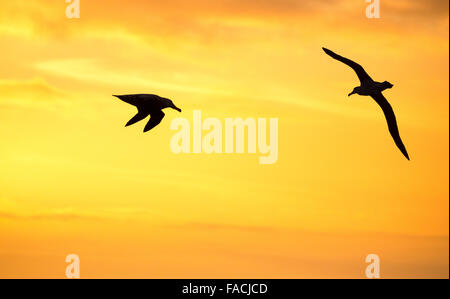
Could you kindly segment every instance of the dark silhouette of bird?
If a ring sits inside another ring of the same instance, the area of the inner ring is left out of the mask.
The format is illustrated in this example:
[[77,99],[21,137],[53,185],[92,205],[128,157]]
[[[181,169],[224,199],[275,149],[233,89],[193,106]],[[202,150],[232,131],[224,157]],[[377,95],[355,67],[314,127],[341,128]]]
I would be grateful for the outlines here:
[[369,76],[362,66],[355,62],[339,55],[328,49],[323,48],[326,54],[339,61],[351,67],[356,73],[361,83],[361,86],[355,87],[349,95],[358,94],[362,96],[371,96],[383,110],[388,126],[389,131],[397,146],[406,158],[410,160],[409,156],[400,136],[395,114],[391,106],[382,93],[384,90],[392,88],[394,85],[386,81],[382,82],[376,82]]
[[172,100],[155,95],[151,94],[134,94],[130,95],[112,95],[127,103],[133,105],[137,108],[138,112],[133,118],[131,118],[125,126],[129,126],[134,124],[144,119],[150,115],[150,119],[146,125],[144,129],[144,133],[154,128],[161,122],[165,115],[162,111],[162,109],[171,108],[181,112],[181,109],[174,105]]

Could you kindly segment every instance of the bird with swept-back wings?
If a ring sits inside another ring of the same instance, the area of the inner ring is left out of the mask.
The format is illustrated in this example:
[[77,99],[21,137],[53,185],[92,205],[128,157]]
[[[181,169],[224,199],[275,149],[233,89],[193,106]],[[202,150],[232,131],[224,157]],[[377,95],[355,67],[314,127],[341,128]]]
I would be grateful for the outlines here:
[[171,99],[163,98],[156,95],[148,94],[135,94],[131,95],[113,95],[126,103],[133,105],[138,109],[138,113],[131,119],[128,122],[125,126],[129,126],[138,122],[144,119],[150,115],[150,119],[144,129],[144,133],[154,128],[161,122],[165,115],[162,111],[162,109],[167,108],[171,108],[181,112],[181,109],[175,106]]

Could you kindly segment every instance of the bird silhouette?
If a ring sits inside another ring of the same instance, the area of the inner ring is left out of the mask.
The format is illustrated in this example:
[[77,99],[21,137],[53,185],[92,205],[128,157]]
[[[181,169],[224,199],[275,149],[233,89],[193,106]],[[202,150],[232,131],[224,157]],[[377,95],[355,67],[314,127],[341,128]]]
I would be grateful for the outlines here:
[[361,86],[355,87],[349,95],[358,94],[362,96],[371,96],[383,110],[388,126],[389,131],[397,146],[406,158],[410,160],[409,156],[400,136],[395,114],[391,106],[382,93],[384,90],[392,88],[394,85],[386,81],[382,82],[376,82],[369,76],[362,66],[355,62],[339,55],[328,49],[323,48],[326,54],[339,61],[351,67],[356,73],[361,83]]
[[136,107],[139,112],[132,118],[131,118],[125,126],[129,126],[134,124],[144,119],[150,115],[150,119],[146,125],[144,129],[144,133],[151,130],[155,127],[161,122],[165,115],[162,111],[162,109],[171,108],[181,112],[181,109],[174,105],[172,100],[155,95],[151,94],[133,94],[131,95],[112,95],[123,101]]

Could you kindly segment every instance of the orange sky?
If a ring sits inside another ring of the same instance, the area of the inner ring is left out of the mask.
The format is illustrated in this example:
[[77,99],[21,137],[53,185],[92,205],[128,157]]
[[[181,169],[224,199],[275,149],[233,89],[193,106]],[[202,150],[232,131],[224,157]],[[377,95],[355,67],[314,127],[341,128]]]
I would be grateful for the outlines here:
[[[0,141],[0,277],[64,277],[66,254],[75,253],[80,256],[82,277],[211,278],[262,278],[347,277],[364,278],[365,256],[373,252],[381,256],[381,277],[448,277],[449,229],[449,81],[448,1],[382,0],[381,19],[366,19],[364,0],[303,0],[129,1],[81,0],[81,19],[66,19],[64,0],[0,1]],[[180,114],[168,110],[162,124],[148,134],[142,134],[143,122],[128,128],[123,127],[136,111],[110,95],[129,93],[155,93],[172,99],[183,111],[182,116],[192,120],[192,110],[201,109],[203,117],[277,117],[279,121],[279,159],[275,165],[259,165],[259,155],[174,155],[168,143],[175,132],[170,130],[170,121]],[[361,63],[375,80],[393,82],[394,88],[385,92],[397,114],[400,132],[412,160],[406,161],[390,138],[381,109],[370,98],[346,96],[359,83],[353,71],[322,53],[322,45]]]

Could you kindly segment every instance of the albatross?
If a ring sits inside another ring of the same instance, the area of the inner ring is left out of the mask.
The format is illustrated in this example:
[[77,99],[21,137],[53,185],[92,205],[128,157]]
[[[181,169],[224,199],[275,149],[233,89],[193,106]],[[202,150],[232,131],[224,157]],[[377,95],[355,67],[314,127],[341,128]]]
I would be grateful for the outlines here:
[[172,100],[155,95],[151,94],[133,94],[131,95],[112,95],[123,101],[136,107],[138,112],[135,116],[128,121],[125,127],[132,125],[144,119],[150,115],[150,119],[146,125],[144,129],[144,133],[151,130],[155,127],[161,122],[165,115],[162,111],[162,109],[171,108],[180,112],[182,110],[173,104]]
[[379,82],[374,81],[367,73],[362,66],[355,62],[339,55],[328,49],[323,48],[326,54],[352,68],[356,73],[362,86],[355,87],[349,95],[358,94],[362,96],[371,96],[383,110],[388,126],[389,131],[397,146],[406,158],[410,160],[409,156],[400,136],[395,114],[391,106],[382,93],[384,90],[392,88],[394,86],[387,81]]

